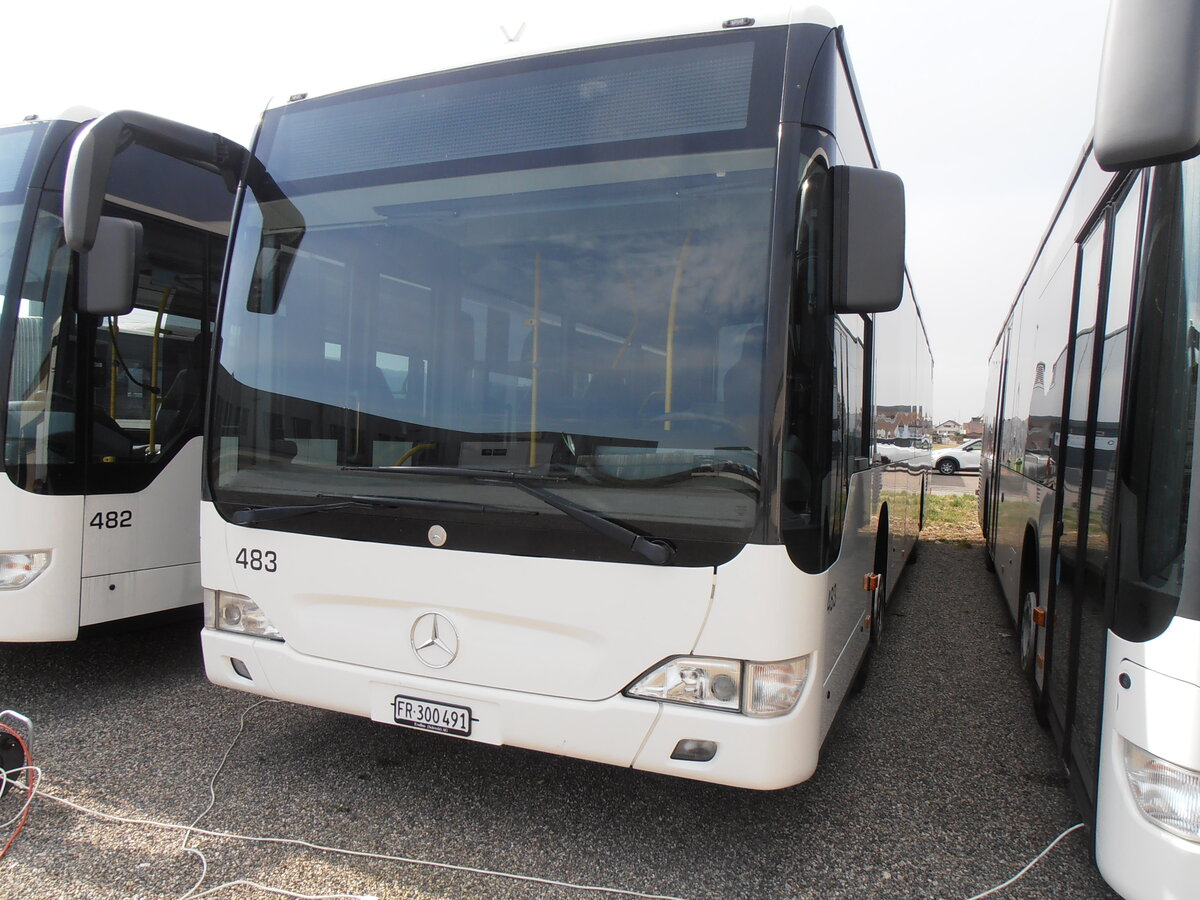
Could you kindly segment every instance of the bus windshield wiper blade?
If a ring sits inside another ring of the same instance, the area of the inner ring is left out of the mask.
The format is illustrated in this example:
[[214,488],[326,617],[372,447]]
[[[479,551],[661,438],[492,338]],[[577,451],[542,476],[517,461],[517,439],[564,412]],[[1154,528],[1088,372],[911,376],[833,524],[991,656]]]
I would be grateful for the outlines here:
[[354,495],[332,502],[318,504],[279,506],[240,510],[234,513],[229,520],[234,524],[242,525],[281,520],[309,514],[356,507],[369,508],[459,508],[482,512],[494,511],[490,506],[466,501],[442,500],[432,500],[413,498],[398,498],[378,496]]
[[564,482],[568,480],[567,476],[541,474],[537,473],[475,467],[435,466],[341,466],[342,471],[363,472],[375,472],[389,474],[414,475],[425,475],[462,478],[467,480],[492,481],[499,483],[524,482]]
[[675,547],[663,540],[646,536],[628,527],[562,497],[538,485],[538,483],[567,481],[565,477],[512,471],[465,467],[441,466],[365,467],[342,467],[352,471],[367,471],[391,474],[422,475],[461,478],[484,484],[498,484],[512,486],[540,500],[598,533],[637,553],[656,565],[668,565],[675,556]]

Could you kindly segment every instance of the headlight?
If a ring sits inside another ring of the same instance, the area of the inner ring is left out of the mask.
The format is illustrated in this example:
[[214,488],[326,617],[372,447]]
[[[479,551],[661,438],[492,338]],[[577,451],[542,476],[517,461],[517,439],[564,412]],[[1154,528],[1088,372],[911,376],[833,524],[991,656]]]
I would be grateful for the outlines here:
[[758,717],[770,717],[782,715],[790,711],[798,703],[807,680],[809,660],[808,655],[795,659],[781,662],[767,663],[746,662],[746,691],[744,712],[748,715]]
[[1167,831],[1192,841],[1200,842],[1200,772],[1177,765],[1149,753],[1125,740],[1125,769],[1136,805],[1147,818]]
[[36,579],[49,565],[51,554],[50,550],[20,552],[0,553],[0,590],[10,590],[24,587]]
[[764,663],[710,658],[676,657],[665,661],[640,678],[626,689],[625,695],[636,698],[682,703],[742,713],[757,717],[779,716],[789,712],[798,702],[807,678],[809,656],[787,661]]
[[735,711],[740,709],[741,665],[739,661],[682,657],[678,657],[666,661],[642,677],[627,689],[627,695],[640,698],[685,703]]
[[279,631],[267,618],[261,609],[248,597],[224,591],[206,591],[206,625],[211,628],[283,641],[283,636]]

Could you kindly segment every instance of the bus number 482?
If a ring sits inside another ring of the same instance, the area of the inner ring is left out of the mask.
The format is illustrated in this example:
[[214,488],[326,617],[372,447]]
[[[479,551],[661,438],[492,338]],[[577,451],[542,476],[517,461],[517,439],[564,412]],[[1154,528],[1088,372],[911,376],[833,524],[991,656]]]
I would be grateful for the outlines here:
[[128,510],[96,512],[89,522],[89,526],[103,529],[132,527],[132,511]]

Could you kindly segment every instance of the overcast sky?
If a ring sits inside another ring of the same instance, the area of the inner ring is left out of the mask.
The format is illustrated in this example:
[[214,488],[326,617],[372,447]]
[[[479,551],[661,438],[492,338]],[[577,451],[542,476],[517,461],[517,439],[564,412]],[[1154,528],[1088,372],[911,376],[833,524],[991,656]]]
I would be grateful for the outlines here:
[[[934,418],[964,420],[983,411],[986,358],[1091,127],[1107,0],[909,0],[830,0],[823,4],[844,27],[881,163],[904,178],[908,207],[908,263],[935,357]],[[714,22],[778,7],[755,0],[606,0],[602,3],[450,0],[430,4],[357,0],[314,3],[206,3],[62,0],[45,4],[10,4],[4,15],[6,76],[0,94],[0,125],[15,122],[32,113],[49,118],[74,105],[145,110],[248,141],[268,99],[453,66],[507,49],[504,29],[532,48],[579,33],[602,40],[675,21]]]

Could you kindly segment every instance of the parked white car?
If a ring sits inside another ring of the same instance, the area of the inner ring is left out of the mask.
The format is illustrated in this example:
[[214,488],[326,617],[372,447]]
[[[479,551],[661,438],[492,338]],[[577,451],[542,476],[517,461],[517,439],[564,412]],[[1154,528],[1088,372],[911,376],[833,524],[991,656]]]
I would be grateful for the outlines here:
[[946,448],[933,451],[933,466],[938,473],[948,475],[961,471],[978,471],[980,467],[981,447],[982,442],[979,438],[967,441],[955,448]]
[[874,445],[874,457],[876,461],[885,464],[891,464],[916,458],[930,453],[930,442],[926,439],[897,438],[890,442],[879,442]]

